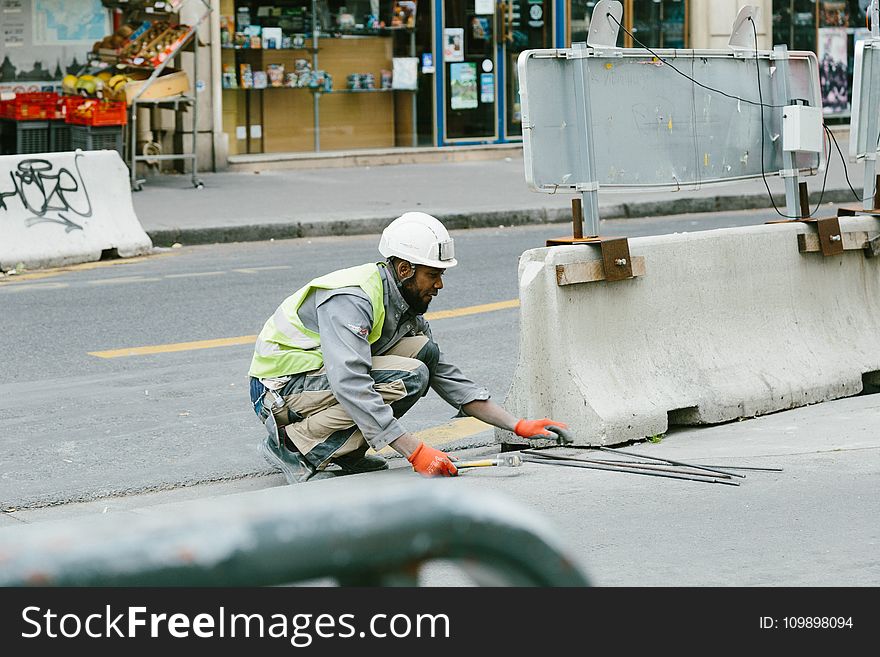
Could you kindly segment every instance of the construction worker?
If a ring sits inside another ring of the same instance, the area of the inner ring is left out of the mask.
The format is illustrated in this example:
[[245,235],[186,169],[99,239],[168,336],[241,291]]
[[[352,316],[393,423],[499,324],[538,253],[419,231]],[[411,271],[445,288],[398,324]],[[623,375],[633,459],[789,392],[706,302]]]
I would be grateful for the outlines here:
[[565,425],[548,419],[520,420],[489,399],[488,390],[468,379],[456,366],[446,361],[423,316],[434,296],[442,289],[445,269],[456,265],[452,239],[440,221],[423,212],[407,212],[393,221],[382,233],[378,249],[386,261],[347,268],[316,278],[286,298],[267,321],[257,339],[250,369],[250,394],[254,409],[269,431],[261,446],[262,454],[293,483],[343,474],[383,470],[389,466],[382,456],[365,454],[370,446],[377,452],[388,445],[409,460],[415,471],[427,476],[458,474],[449,455],[422,442],[405,430],[397,420],[432,387],[443,399],[466,414],[526,438],[557,438],[551,431]]

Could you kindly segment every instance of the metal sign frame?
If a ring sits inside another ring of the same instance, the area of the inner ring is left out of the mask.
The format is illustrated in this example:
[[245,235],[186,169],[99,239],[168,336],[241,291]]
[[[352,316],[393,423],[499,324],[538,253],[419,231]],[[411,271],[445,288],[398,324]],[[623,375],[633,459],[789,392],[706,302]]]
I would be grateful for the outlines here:
[[[572,48],[527,50],[518,59],[523,120],[525,175],[529,187],[536,192],[582,194],[587,234],[598,234],[598,190],[671,190],[778,175],[785,178],[788,215],[799,216],[799,177],[824,171],[824,154],[784,152],[781,141],[783,107],[799,101],[812,106],[822,106],[816,54],[777,46],[773,51],[594,48],[574,43]],[[764,107],[762,117],[758,89],[759,79]]]

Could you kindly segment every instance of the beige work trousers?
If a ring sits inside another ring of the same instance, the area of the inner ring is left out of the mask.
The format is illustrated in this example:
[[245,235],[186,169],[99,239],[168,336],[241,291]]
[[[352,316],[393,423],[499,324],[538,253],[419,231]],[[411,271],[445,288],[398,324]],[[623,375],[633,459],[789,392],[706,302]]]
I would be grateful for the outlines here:
[[[314,468],[321,469],[326,466],[331,458],[348,454],[365,454],[369,446],[363,435],[347,412],[338,402],[329,387],[324,367],[305,374],[304,391],[283,396],[284,406],[273,412],[279,427]],[[430,373],[425,363],[417,358],[429,341],[425,335],[403,338],[389,351],[372,359],[371,375],[375,381],[374,388],[386,403],[392,406],[395,417],[399,417],[427,392]],[[294,421],[287,424],[292,412]]]

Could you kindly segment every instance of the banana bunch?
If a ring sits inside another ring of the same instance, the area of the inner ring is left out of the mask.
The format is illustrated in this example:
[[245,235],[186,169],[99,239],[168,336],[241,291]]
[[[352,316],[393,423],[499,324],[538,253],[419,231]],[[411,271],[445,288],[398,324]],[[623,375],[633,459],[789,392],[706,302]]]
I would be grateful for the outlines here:
[[134,79],[124,74],[115,74],[107,70],[103,70],[94,75],[85,74],[78,77],[71,74],[66,75],[62,81],[62,91],[66,94],[73,94],[91,97],[98,97],[111,98],[124,92],[125,85]]
[[126,84],[133,79],[124,74],[116,74],[109,78],[104,87],[108,88],[113,94],[121,92]]

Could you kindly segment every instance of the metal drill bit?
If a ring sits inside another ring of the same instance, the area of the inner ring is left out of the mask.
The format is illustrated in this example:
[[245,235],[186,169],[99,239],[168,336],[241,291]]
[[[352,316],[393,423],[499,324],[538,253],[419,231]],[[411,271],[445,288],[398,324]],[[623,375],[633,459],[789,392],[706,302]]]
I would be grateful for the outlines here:
[[518,467],[522,465],[523,461],[519,454],[515,452],[507,452],[509,453],[500,454],[493,458],[473,461],[454,462],[456,468],[461,469],[465,468],[486,467],[496,466],[505,467]]

